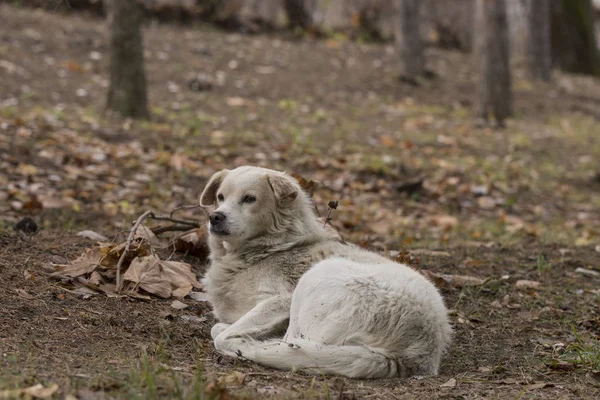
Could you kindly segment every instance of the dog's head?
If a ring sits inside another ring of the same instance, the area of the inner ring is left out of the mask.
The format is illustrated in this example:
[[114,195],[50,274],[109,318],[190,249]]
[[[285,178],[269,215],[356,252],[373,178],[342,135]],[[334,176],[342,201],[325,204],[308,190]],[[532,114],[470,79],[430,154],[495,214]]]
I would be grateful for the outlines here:
[[296,180],[285,173],[257,167],[240,167],[233,170],[223,170],[216,173],[211,177],[200,197],[200,205],[205,206],[212,206],[216,208],[210,215],[210,233],[229,243],[241,242],[245,240],[269,233],[276,227],[280,216],[288,213],[295,208],[303,207],[302,200],[305,196]]

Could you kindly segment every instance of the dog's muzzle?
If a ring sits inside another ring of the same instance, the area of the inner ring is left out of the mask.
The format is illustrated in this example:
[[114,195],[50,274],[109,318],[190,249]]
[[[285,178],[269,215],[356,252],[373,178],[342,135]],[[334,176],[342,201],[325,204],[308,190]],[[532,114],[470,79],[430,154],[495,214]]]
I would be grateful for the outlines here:
[[229,235],[229,231],[228,231],[226,222],[227,220],[226,214],[220,211],[216,211],[211,213],[209,217],[210,223],[210,232],[217,235]]

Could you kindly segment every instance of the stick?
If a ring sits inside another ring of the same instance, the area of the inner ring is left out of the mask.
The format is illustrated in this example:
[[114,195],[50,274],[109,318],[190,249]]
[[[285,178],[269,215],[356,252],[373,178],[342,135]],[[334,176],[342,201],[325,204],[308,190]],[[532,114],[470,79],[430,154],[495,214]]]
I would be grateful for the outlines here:
[[139,226],[149,217],[154,215],[152,211],[148,210],[137,219],[134,224],[128,236],[124,250],[117,264],[116,269],[116,288],[117,294],[121,289],[121,278],[120,273],[122,264],[129,250],[130,245]]
[[157,227],[150,230],[157,236],[159,235],[166,232],[177,232],[186,231],[190,230],[190,226],[184,225],[169,225],[171,226]]
[[178,224],[185,225],[189,226],[193,228],[197,228],[201,226],[196,222],[177,219],[171,217],[163,216],[158,216],[153,214],[149,216],[150,219],[162,221],[166,221],[173,222]]
[[186,205],[175,208],[169,215],[170,218],[173,218],[173,214],[178,211],[183,209],[186,210],[199,208],[202,206],[198,204],[199,205]]

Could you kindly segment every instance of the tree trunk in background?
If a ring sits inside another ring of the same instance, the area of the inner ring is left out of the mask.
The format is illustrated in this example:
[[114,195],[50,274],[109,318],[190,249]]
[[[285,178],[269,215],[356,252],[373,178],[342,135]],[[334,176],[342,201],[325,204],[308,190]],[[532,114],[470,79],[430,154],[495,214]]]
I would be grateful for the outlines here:
[[475,0],[424,0],[426,12],[423,18],[426,18],[433,32],[432,41],[439,46],[445,48],[457,49],[463,51],[470,51],[472,47],[473,31],[473,19],[475,4]]
[[424,47],[419,28],[420,22],[420,9],[419,11],[420,0],[395,0],[396,24],[396,31],[395,38],[399,55],[399,66],[400,77],[404,79],[414,80],[417,76],[423,74],[425,68]]
[[594,24],[593,8],[590,0],[557,0],[552,2],[552,22],[551,30],[552,58],[556,65],[562,69],[570,72],[594,75],[600,75],[600,54],[596,42]]
[[509,57],[509,41],[507,17],[505,0],[476,0],[474,39],[477,76],[477,89],[476,112],[477,117],[486,120],[491,112],[494,116],[499,127],[504,126],[504,119],[512,114],[512,103],[511,80]]
[[137,0],[105,0],[107,11],[109,30],[110,71],[110,83],[106,108],[125,116],[144,118],[149,117],[147,103],[146,80],[144,65],[143,49],[141,27],[143,17],[142,8]]
[[291,28],[295,28],[308,29],[312,27],[313,23],[313,14],[315,6],[315,0],[283,0],[286,13]]
[[527,30],[527,41],[526,50],[527,64],[530,77],[537,80],[549,81],[551,77],[552,60],[551,56],[550,33],[550,0],[529,0],[527,12],[528,25]]

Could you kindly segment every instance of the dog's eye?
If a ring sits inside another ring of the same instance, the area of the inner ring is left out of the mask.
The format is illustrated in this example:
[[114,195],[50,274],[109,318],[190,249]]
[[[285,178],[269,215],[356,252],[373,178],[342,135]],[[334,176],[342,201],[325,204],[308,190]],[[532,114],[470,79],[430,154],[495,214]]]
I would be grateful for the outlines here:
[[250,204],[255,202],[256,201],[256,197],[251,195],[247,195],[243,197],[242,202]]
[[225,199],[224,198],[223,194],[218,194],[217,198],[219,202],[221,202]]

